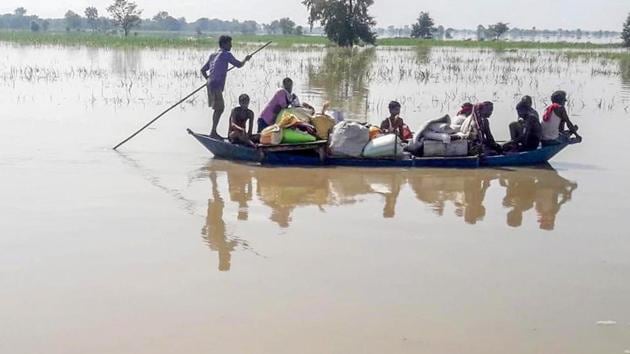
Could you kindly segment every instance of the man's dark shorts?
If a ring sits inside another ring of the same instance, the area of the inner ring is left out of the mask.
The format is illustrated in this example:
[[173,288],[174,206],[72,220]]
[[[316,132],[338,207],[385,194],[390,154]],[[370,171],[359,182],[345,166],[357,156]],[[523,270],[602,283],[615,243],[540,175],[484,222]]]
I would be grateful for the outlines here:
[[211,89],[208,86],[207,90],[208,98],[208,105],[216,111],[223,111],[225,107],[223,96],[223,92],[221,90],[217,90]]

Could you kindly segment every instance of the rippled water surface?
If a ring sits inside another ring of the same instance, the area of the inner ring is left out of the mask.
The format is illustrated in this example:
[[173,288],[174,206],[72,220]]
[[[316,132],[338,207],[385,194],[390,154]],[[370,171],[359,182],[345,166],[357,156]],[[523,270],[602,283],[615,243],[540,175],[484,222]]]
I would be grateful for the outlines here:
[[[0,353],[604,353],[623,353],[630,348],[630,251],[628,211],[630,165],[625,153],[630,145],[625,133],[630,129],[630,65],[627,60],[575,55],[567,51],[381,48],[350,51],[320,48],[266,49],[244,68],[230,72],[225,94],[227,107],[235,106],[239,93],[248,93],[257,114],[285,76],[293,77],[299,97],[319,108],[327,100],[350,118],[377,123],[385,117],[389,100],[401,101],[403,117],[413,128],[444,113],[454,113],[462,101],[495,101],[492,128],[498,138],[508,138],[507,124],[514,119],[514,106],[523,94],[531,94],[542,111],[552,91],[562,88],[569,93],[569,111],[585,140],[565,150],[547,166],[514,169],[432,170],[325,168],[267,168],[216,160],[184,130],[209,131],[211,112],[202,93],[183,104],[115,153],[110,148],[176,100],[203,84],[197,73],[209,52],[194,50],[124,50],[0,45],[0,306]],[[254,48],[234,48],[237,58]],[[227,130],[227,114],[219,129]]]

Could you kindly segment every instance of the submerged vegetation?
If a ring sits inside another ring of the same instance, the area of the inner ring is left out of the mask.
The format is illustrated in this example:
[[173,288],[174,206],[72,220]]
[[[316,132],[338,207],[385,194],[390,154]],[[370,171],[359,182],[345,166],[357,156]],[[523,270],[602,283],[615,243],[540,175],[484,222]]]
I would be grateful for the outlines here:
[[[395,97],[416,117],[425,117],[452,111],[462,102],[492,99],[505,108],[515,99],[526,93],[536,98],[537,107],[545,107],[552,89],[549,84],[570,76],[576,82],[571,90],[570,110],[578,115],[600,110],[630,112],[630,57],[619,50],[508,50],[413,47],[348,48],[312,46],[308,47],[274,48],[261,52],[248,66],[247,71],[235,71],[231,87],[225,94],[233,99],[243,92],[250,93],[254,103],[253,110],[260,110],[266,98],[273,94],[282,77],[289,76],[303,85],[302,99],[319,107],[327,100],[353,120],[375,119],[384,115],[391,96]],[[72,99],[85,104],[161,106],[173,99],[173,92],[182,97],[203,82],[198,70],[206,58],[208,48],[183,48],[152,50],[129,48],[95,50],[91,48],[42,48],[57,57],[68,51],[90,53],[90,62],[67,63],[52,57],[38,63],[17,61],[17,54],[21,49],[4,44],[3,48],[15,54],[7,60],[13,63],[0,73],[0,86],[11,87],[20,84],[87,85],[91,88]],[[604,83],[621,82],[623,91],[610,92],[599,90]],[[202,95],[189,99],[181,108],[204,105]],[[164,69],[157,69],[153,60],[159,60]],[[37,52],[39,48],[30,47],[23,50]]]

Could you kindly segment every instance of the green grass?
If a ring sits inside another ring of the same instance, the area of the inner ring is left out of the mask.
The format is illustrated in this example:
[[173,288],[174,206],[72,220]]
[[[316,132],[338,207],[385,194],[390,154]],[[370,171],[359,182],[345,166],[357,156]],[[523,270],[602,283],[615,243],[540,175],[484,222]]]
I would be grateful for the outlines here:
[[[59,45],[120,48],[119,47],[165,48],[176,47],[208,48],[216,46],[218,35],[207,35],[197,36],[193,34],[160,32],[142,32],[125,38],[117,35],[83,32],[57,32],[35,33],[23,31],[10,32],[6,31],[0,31],[0,41],[29,45]],[[571,49],[584,50],[614,48],[618,49],[619,45],[583,43],[549,42],[551,43],[531,42],[484,41],[467,41],[459,40],[453,41],[421,40],[409,38],[384,38],[377,41],[377,45],[382,46],[448,47],[469,48],[486,48],[498,50],[515,49]],[[234,35],[234,44],[273,41],[276,46],[287,47],[295,45],[333,45],[327,38],[319,36],[245,35]]]
[[592,59],[620,60],[626,61],[630,60],[630,49],[625,51],[615,52],[610,52],[604,51],[600,52],[588,51],[574,51],[562,53],[568,58],[571,59],[587,58]]
[[[136,35],[130,35],[126,38],[119,35],[83,32],[58,32],[36,33],[21,31],[10,32],[6,31],[0,31],[0,41],[29,45],[55,45],[101,47],[122,48],[129,47],[152,48],[201,48],[216,47],[218,35],[207,35],[197,36],[193,34],[183,34],[143,32]],[[296,44],[311,45],[330,45],[329,41],[325,37],[302,36],[258,36],[234,35],[234,44],[245,43],[263,43],[272,40],[276,46],[288,47]]]
[[216,40],[211,38],[204,38],[191,40],[181,37],[167,37],[147,35],[130,36],[126,38],[120,36],[95,33],[84,33],[77,32],[67,33],[63,32],[51,33],[9,32],[0,32],[0,41],[29,45],[54,45],[73,46],[106,47],[120,48],[127,47],[207,47],[216,45]]

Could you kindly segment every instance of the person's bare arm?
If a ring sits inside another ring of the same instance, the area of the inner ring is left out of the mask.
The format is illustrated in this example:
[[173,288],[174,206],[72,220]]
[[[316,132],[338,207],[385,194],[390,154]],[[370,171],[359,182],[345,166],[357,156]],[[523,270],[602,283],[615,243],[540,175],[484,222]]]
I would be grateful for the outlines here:
[[498,145],[495,140],[491,132],[489,122],[487,119],[483,119],[482,122],[483,126],[481,128],[485,137],[486,140],[489,145],[496,148]]
[[404,141],[404,132],[403,130],[404,122],[402,118],[398,117],[398,122],[397,127],[398,137],[402,140]]
[[561,119],[561,123],[560,130],[564,130],[565,123],[567,127],[570,132],[576,136],[576,137],[581,139],[581,136],[577,133],[578,127],[571,122],[568,116],[568,114],[564,106],[555,110],[554,113]]
[[387,119],[385,120],[383,120],[380,125],[380,130],[384,132],[385,131],[387,131],[386,125],[387,123]]
[[228,132],[232,131],[232,124],[234,124],[235,110],[233,109],[230,114],[229,121],[229,123]]

